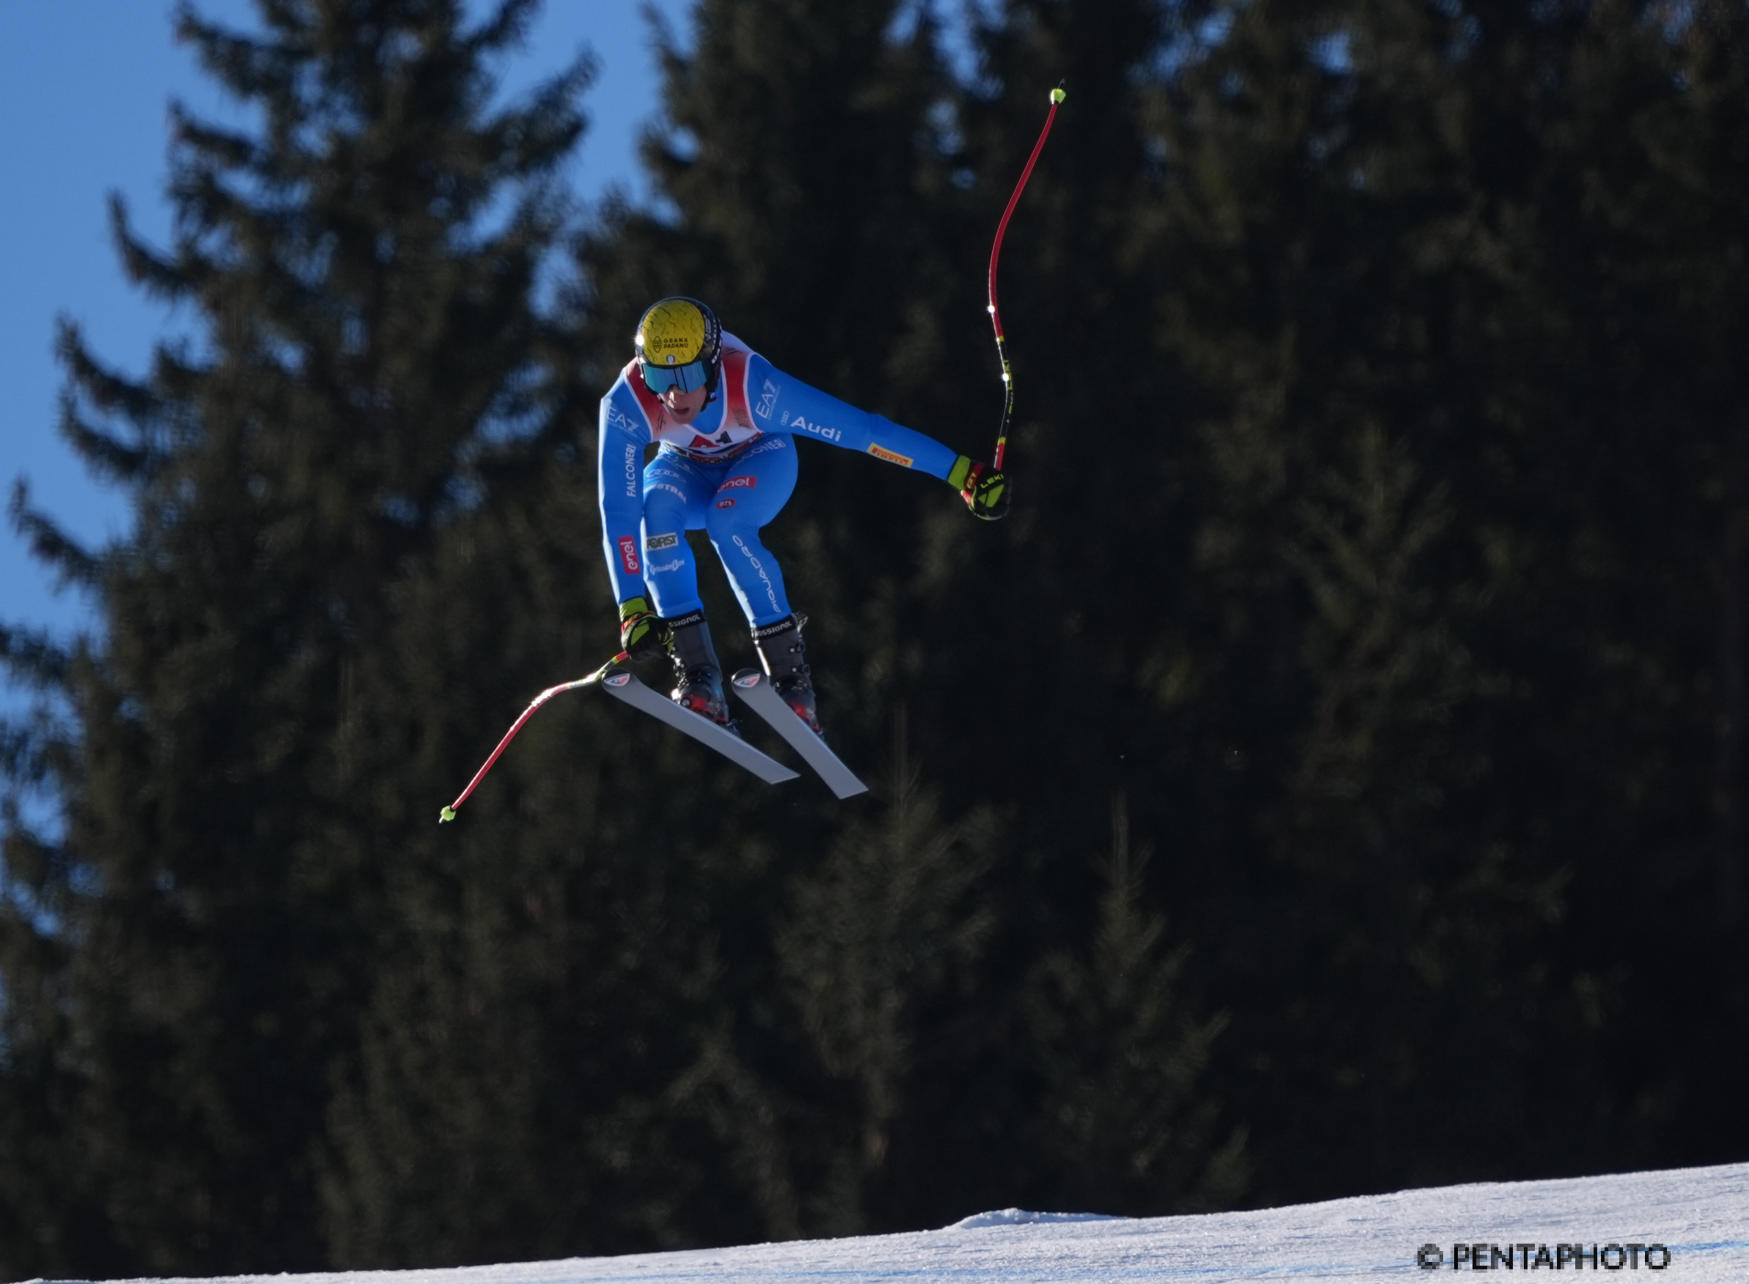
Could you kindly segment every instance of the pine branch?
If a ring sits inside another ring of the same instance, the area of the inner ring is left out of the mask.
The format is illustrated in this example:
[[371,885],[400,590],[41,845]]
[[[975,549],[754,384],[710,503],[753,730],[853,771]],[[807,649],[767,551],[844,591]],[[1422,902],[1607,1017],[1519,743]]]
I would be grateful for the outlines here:
[[68,369],[71,380],[89,401],[104,413],[124,417],[143,430],[157,419],[162,411],[162,404],[156,393],[149,387],[97,362],[84,343],[81,331],[74,322],[62,320],[57,329],[56,356]]
[[[177,6],[173,21],[177,41],[193,44],[200,65],[236,97],[243,100],[262,99],[283,104],[300,55],[306,54],[301,41],[256,41],[201,18],[193,6],[185,1]],[[268,23],[281,33],[309,39],[305,20],[297,11],[298,6],[283,4],[264,4],[263,11]]]
[[127,277],[154,298],[172,303],[188,300],[195,294],[196,285],[180,267],[176,260],[157,253],[136,237],[130,229],[126,203],[119,193],[111,193],[109,200],[109,218],[112,241]]
[[64,687],[71,664],[71,654],[68,648],[54,641],[46,631],[38,629],[17,628],[0,623],[0,662],[24,684],[40,690],[52,690]]
[[129,446],[110,434],[92,426],[77,415],[73,397],[63,397],[59,431],[61,436],[70,443],[92,472],[107,481],[125,484],[145,479],[149,472],[150,452],[138,446]]
[[191,115],[179,101],[173,101],[170,108],[172,137],[176,148],[185,148],[209,167],[223,169],[246,169],[259,165],[262,151],[250,137],[203,122]]
[[94,587],[98,581],[99,563],[98,558],[80,545],[42,513],[29,507],[28,486],[20,479],[15,484],[9,511],[16,531],[26,539],[33,555],[53,568],[59,584]]

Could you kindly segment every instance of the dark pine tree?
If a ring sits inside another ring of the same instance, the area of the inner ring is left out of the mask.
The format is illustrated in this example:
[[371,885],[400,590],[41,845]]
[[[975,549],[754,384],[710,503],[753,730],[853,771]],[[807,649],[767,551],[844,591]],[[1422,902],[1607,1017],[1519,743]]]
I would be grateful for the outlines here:
[[[969,544],[987,537],[941,483],[823,445],[802,445],[800,486],[767,537],[781,558],[793,604],[809,614],[808,640],[825,723],[836,746],[878,783],[875,797],[847,808],[805,788],[750,801],[744,788],[713,789],[683,762],[646,760],[642,787],[669,801],[662,821],[661,849],[686,854],[667,874],[672,897],[718,969],[693,1066],[668,1095],[675,1117],[699,1122],[689,1152],[716,1180],[688,1195],[691,1233],[721,1239],[888,1226],[912,1208],[926,1167],[937,1190],[954,1188],[924,1143],[954,1122],[926,1108],[912,1052],[940,1040],[932,1024],[953,1019],[940,969],[906,967],[902,945],[922,922],[970,939],[981,920],[956,837],[978,816],[975,800],[944,790],[939,808],[919,806],[900,755],[952,776],[966,745],[941,739],[935,714],[923,747],[895,729],[915,713],[906,683],[956,626],[922,608],[915,571],[930,551],[917,515],[933,508],[953,514]],[[630,356],[630,333],[641,310],[661,294],[690,293],[713,303],[727,327],[783,368],[851,402],[975,452],[983,431],[969,431],[950,413],[966,380],[940,381],[938,373],[981,341],[980,262],[963,234],[965,199],[954,175],[950,118],[955,89],[928,6],[873,0],[848,5],[800,0],[701,4],[691,30],[663,37],[664,111],[643,149],[661,199],[655,211],[612,206],[578,246],[580,277],[574,311],[596,397]],[[901,903],[854,928],[867,949],[844,959],[792,908],[799,902],[837,913],[881,880],[884,861]],[[705,598],[727,664],[752,659],[744,624],[708,545],[695,537]],[[854,1006],[829,1020],[816,985],[798,974],[819,965],[856,990]],[[612,604],[599,568],[588,569],[606,637]]]
[[117,201],[115,235],[129,277],[197,318],[193,336],[161,345],[144,379],[106,368],[69,324],[59,344],[70,382],[63,432],[91,465],[131,494],[133,529],[113,546],[79,549],[42,514],[23,512],[40,554],[91,592],[100,616],[94,635],[64,649],[8,632],[5,653],[65,715],[10,746],[12,767],[44,773],[64,823],[43,833],[7,817],[0,1075],[10,1154],[32,1157],[0,1177],[0,1273],[89,1276],[311,1269],[326,1261],[318,1187],[333,1079],[352,1056],[383,935],[385,900],[433,854],[428,827],[440,774],[461,770],[448,748],[492,712],[456,719],[445,701],[475,665],[516,662],[493,646],[493,577],[455,575],[479,595],[449,599],[425,586],[464,555],[454,538],[540,424],[533,358],[545,336],[530,299],[567,208],[551,177],[580,134],[584,60],[516,106],[493,109],[491,63],[519,40],[532,5],[510,0],[475,27],[447,0],[263,0],[257,33],[226,30],[183,7],[176,31],[240,105],[237,127],[174,112],[170,170],[175,239],[164,251],[142,244]]
[[[1201,807],[1218,995],[1236,1016],[1218,1054],[1239,1112],[1252,1122],[1260,1193],[1276,1200],[1406,1184],[1718,1158],[1716,1059],[1699,1048],[1737,1001],[1677,980],[1739,973],[1740,945],[1725,926],[1740,858],[1740,618],[1731,601],[1740,514],[1738,373],[1716,355],[1740,324],[1716,306],[1740,259],[1715,199],[1683,197],[1671,174],[1725,194],[1741,190],[1726,139],[1743,107],[1735,14],[1632,4],[1404,4],[1232,5],[1172,86],[1161,131],[1177,167],[1161,238],[1182,273],[1170,341],[1193,371],[1204,446],[1189,458],[1200,499],[1186,673],[1208,677],[1186,709],[1228,745],[1229,783],[1213,773]],[[1639,931],[1621,929],[1630,887],[1657,907]],[[1638,1046],[1631,1033],[1653,1022],[1679,1032]],[[1462,1050],[1487,1048],[1487,1074]]]

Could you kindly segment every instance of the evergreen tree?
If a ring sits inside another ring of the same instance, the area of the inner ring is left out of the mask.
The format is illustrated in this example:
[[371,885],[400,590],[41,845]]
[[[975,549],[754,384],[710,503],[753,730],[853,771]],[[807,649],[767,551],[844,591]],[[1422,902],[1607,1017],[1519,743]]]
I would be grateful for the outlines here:
[[1147,905],[1146,880],[1152,852],[1132,845],[1127,799],[1120,793],[1113,802],[1111,850],[1101,862],[1098,910],[1087,947],[1053,952],[1042,959],[1028,985],[1027,1045],[1041,1064],[1040,1109],[1031,1129],[1037,1156],[1050,1158],[1028,1173],[1034,1199],[1044,1207],[1091,1207],[1138,1217],[1226,1206],[1244,1193],[1249,1179],[1243,1127],[1223,1131],[1220,1105],[1210,1096],[1205,1078],[1214,1045],[1229,1024],[1227,1017],[1198,1018],[1187,1000],[1189,946],[1166,947],[1167,921]]
[[[1598,5],[1575,18],[1567,126],[1555,135],[1558,165],[1522,238],[1553,282],[1537,320],[1565,358],[1555,372],[1539,371],[1553,431],[1522,436],[1509,457],[1526,492],[1561,477],[1566,492],[1552,522],[1530,532],[1517,553],[1547,592],[1520,601],[1526,614],[1511,637],[1544,667],[1553,733],[1584,751],[1541,763],[1576,874],[1571,932],[1563,952],[1585,1002],[1567,1021],[1589,1044],[1581,1080],[1610,1133],[1586,1130],[1590,1164],[1614,1162],[1625,1146],[1641,1162],[1706,1162],[1731,1152],[1715,1121],[1730,1093],[1714,1068],[1743,1037],[1743,990],[1728,984],[1710,995],[1690,984],[1697,975],[1742,976],[1740,906],[1742,763],[1741,535],[1744,424],[1741,364],[1729,357],[1742,337],[1741,315],[1722,301],[1742,284],[1741,234],[1728,210],[1743,197],[1740,129],[1746,107],[1742,12],[1730,6]],[[1611,930],[1604,916],[1622,913],[1621,888],[1632,886],[1648,912],[1637,931]],[[1655,1020],[1673,1033],[1657,1054],[1628,1047],[1631,1032]]]
[[[1497,829],[1496,705],[1510,686],[1472,632],[1487,598],[1471,525],[1478,515],[1467,458],[1491,388],[1475,376],[1471,326],[1494,325],[1502,291],[1488,261],[1491,202],[1509,201],[1524,169],[1494,174],[1474,138],[1506,120],[1471,97],[1452,63],[1465,57],[1467,13],[1412,4],[1235,7],[1219,39],[1188,64],[1166,132],[1181,165],[1168,238],[1196,248],[1173,338],[1191,355],[1208,408],[1205,513],[1196,568],[1212,593],[1193,602],[1198,648],[1212,647],[1207,707],[1216,714],[1230,781],[1214,788],[1234,859],[1213,891],[1221,976],[1241,1016],[1230,1036],[1238,1111],[1256,1126],[1258,1174],[1271,1197],[1304,1198],[1305,1156],[1343,1189],[1484,1175],[1488,1159],[1446,1123],[1443,1103],[1462,1096],[1467,1117],[1507,1121],[1524,1116],[1524,1083],[1510,1073],[1478,1081],[1450,1056],[1450,1041],[1490,1037],[1508,1065],[1535,1056],[1523,1030],[1499,1029],[1499,1013],[1533,1007],[1548,985],[1536,943],[1561,913],[1561,874]],[[1305,1085],[1305,1096],[1286,1106],[1282,1081]],[[1552,20],[1544,51],[1560,47]]]
[[[1695,365],[1681,345],[1713,330],[1684,314],[1672,246],[1697,239],[1656,231],[1676,213],[1658,154],[1699,101],[1681,91],[1651,7],[1611,5],[1245,6],[1181,82],[1186,110],[1166,119],[1184,165],[1179,228],[1204,245],[1180,332],[1217,414],[1212,495],[1198,569],[1220,591],[1221,697],[1256,825],[1228,877],[1228,982],[1244,987],[1258,1020],[1232,1032],[1262,1076],[1239,1100],[1276,1105],[1283,1066],[1326,1077],[1316,1112],[1295,1107],[1257,1133],[1282,1150],[1257,1154],[1266,1190],[1295,1198],[1306,1153],[1346,1188],[1492,1175],[1497,1159],[1448,1127],[1437,1106],[1461,1089],[1474,1115],[1523,1125],[1518,1168],[1620,1162],[1620,1131],[1598,1132],[1603,1117],[1654,1148],[1711,1058],[1623,1057],[1620,1038],[1683,946],[1660,933],[1623,938],[1607,908],[1655,868],[1660,901],[1684,922],[1705,860],[1707,745],[1730,745],[1687,721],[1689,683],[1710,684],[1694,592],[1654,569],[1728,531],[1688,450],[1720,461],[1719,438],[1687,431],[1673,450],[1658,427],[1690,397],[1660,373]],[[1480,1084],[1452,1062],[1450,1040],[1485,1039],[1503,1071]],[[1326,962],[1273,997],[1264,976],[1310,956]]]
[[[816,1165],[799,1187],[812,1193],[809,1223],[818,1230],[842,1234],[912,1224],[938,1210],[934,1201],[952,1190],[955,1164],[942,1165],[937,1152],[953,1134],[947,1122],[926,1108],[941,1094],[925,1085],[968,1061],[964,1039],[955,1037],[967,1007],[978,1002],[977,967],[993,923],[975,890],[992,865],[989,817],[974,817],[957,825],[944,824],[933,791],[923,786],[901,740],[895,745],[896,777],[887,787],[890,803],[876,822],[849,827],[817,867],[793,883],[791,909],[777,942],[783,978],[814,1058],[829,1085],[828,1097],[846,1104],[829,1119],[811,1120],[792,1148]],[[932,1182],[923,1176],[931,1167],[946,1167]],[[818,1140],[822,1132],[833,1142],[823,1154]]]
[[149,292],[193,308],[203,332],[161,348],[143,381],[103,367],[69,325],[59,347],[72,383],[64,432],[89,462],[131,491],[135,524],[126,542],[87,553],[32,514],[38,549],[97,598],[101,629],[63,655],[41,656],[10,636],[6,655],[64,701],[70,717],[35,746],[65,811],[63,835],[32,834],[11,817],[5,852],[15,895],[6,922],[6,1091],[28,1092],[31,1125],[21,1150],[53,1161],[9,1173],[47,1196],[7,1191],[5,1206],[55,1209],[7,1246],[9,1271],[104,1274],[306,1269],[323,1264],[316,1182],[330,1081],[355,1046],[397,869],[430,861],[431,843],[408,837],[457,728],[445,704],[461,666],[491,656],[490,591],[404,626],[445,540],[506,468],[537,417],[531,357],[544,337],[531,301],[537,271],[565,216],[550,175],[582,130],[574,100],[588,73],[581,62],[519,106],[491,113],[489,62],[518,39],[531,5],[509,2],[471,30],[454,2],[372,3],[263,3],[259,35],[227,31],[183,8],[177,31],[248,113],[241,131],[175,113],[171,169],[176,235],[167,253],[143,245],[116,204],[116,237],[128,274]]
[[[795,604],[810,615],[808,643],[828,729],[838,750],[893,786],[869,801],[878,816],[859,821],[815,793],[756,807],[718,797],[667,815],[663,842],[688,856],[669,876],[674,900],[692,902],[691,929],[707,935],[717,971],[714,1010],[699,1015],[693,1061],[666,1097],[677,1116],[703,1125],[692,1154],[715,1173],[720,1239],[900,1225],[904,1210],[933,1208],[916,1194],[927,1141],[950,1124],[915,1087],[909,1024],[938,1003],[939,975],[890,957],[928,924],[969,931],[960,835],[979,810],[963,798],[923,808],[901,769],[881,759],[900,717],[920,718],[904,689],[942,623],[920,605],[913,572],[925,549],[915,514],[960,506],[940,484],[826,447],[801,447],[799,488],[771,533]],[[937,377],[969,343],[947,337],[956,309],[974,340],[983,321],[976,251],[957,261],[963,198],[953,183],[947,115],[954,95],[928,5],[743,0],[699,5],[691,39],[664,38],[664,117],[644,148],[661,200],[656,212],[612,206],[578,246],[580,281],[573,307],[597,397],[629,356],[629,331],[643,307],[664,293],[705,297],[735,332],[779,366],[847,400],[976,451],[946,411],[964,380]],[[726,664],[749,654],[741,620],[707,546],[697,540],[703,590]],[[913,751],[947,773],[965,751],[930,712],[929,744]],[[835,1017],[813,971],[854,981],[858,1003]],[[883,915],[867,895],[883,864],[902,903]],[[671,799],[699,789],[697,781],[647,776],[642,786]],[[697,875],[718,863],[739,872],[725,885]],[[813,926],[792,907],[805,903],[831,915]],[[933,1188],[952,1189],[951,1167]]]

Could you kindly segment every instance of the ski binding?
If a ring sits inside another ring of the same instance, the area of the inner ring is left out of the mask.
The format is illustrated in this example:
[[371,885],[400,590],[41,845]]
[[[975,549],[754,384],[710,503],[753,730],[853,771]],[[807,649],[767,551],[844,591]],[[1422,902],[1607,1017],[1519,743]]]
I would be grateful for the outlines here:
[[739,736],[708,718],[684,708],[646,685],[617,659],[604,667],[597,676],[598,683],[608,694],[652,716],[719,753],[767,783],[779,783],[796,779],[799,773],[749,744]]

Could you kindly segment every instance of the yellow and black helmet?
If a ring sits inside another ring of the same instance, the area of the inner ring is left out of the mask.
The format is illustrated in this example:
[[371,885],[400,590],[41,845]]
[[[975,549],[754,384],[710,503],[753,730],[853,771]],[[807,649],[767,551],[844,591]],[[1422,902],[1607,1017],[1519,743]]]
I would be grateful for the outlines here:
[[677,386],[682,391],[714,387],[719,372],[722,347],[720,323],[711,308],[696,299],[676,295],[656,302],[640,318],[633,342],[646,386],[659,394]]

